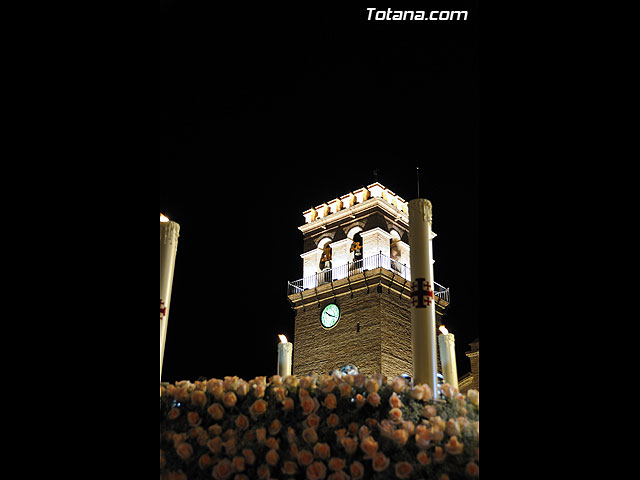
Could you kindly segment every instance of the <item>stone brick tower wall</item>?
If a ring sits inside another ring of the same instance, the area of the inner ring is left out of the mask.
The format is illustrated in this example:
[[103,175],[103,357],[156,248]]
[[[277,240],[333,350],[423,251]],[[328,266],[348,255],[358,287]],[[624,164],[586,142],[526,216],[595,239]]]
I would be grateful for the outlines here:
[[[403,374],[412,375],[412,353],[410,307],[410,285],[408,232],[409,228],[407,202],[377,182],[303,212],[305,223],[299,229],[303,235],[303,278],[288,284],[288,298],[296,315],[295,322],[292,374],[327,373],[346,364],[353,364],[364,374],[381,373],[389,377]],[[323,328],[320,318],[323,308],[332,302],[341,310],[338,323],[330,329]],[[448,289],[436,291],[436,324],[441,325],[441,317],[448,305]]]
[[477,339],[470,343],[471,350],[465,352],[466,356],[469,358],[471,367],[471,372],[463,376],[459,381],[459,392],[464,393],[471,388],[479,391],[479,339]]
[[[364,374],[382,373],[391,377],[402,374],[412,375],[411,328],[409,310],[409,299],[392,290],[390,294],[385,287],[380,293],[376,284],[369,288],[368,294],[365,287],[354,293],[352,298],[350,292],[334,300],[333,296],[317,305],[312,305],[297,313],[295,325],[295,345],[293,363],[293,374],[300,375],[311,373],[327,373],[346,364],[353,364]],[[336,326],[328,330],[321,326],[320,317],[322,308],[330,303],[336,303],[341,310],[340,319]]]
[[470,358],[471,367],[471,372],[472,380],[470,388],[474,389],[479,390],[479,338],[470,344],[471,350],[464,353]]

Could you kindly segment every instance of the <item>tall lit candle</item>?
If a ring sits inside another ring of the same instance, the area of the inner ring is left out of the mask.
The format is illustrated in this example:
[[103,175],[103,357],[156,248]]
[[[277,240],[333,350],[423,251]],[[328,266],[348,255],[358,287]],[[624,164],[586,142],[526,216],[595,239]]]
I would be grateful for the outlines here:
[[279,334],[280,342],[278,345],[278,355],[277,374],[283,377],[290,376],[291,374],[292,356],[293,344],[287,341],[286,335]]
[[175,222],[171,221],[165,216],[160,213],[160,382],[162,373],[163,360],[167,329],[172,286],[180,225]]
[[456,361],[455,352],[455,339],[453,334],[449,333],[443,324],[439,329],[443,333],[438,336],[438,340],[440,355],[440,359],[445,383],[447,383],[454,387],[458,388],[458,382]]
[[411,291],[411,308],[410,308],[412,332],[413,376],[414,384],[428,384],[431,388],[432,394],[436,396],[437,388],[437,367],[435,317],[435,304],[433,288],[433,258],[431,237],[432,223],[432,206],[429,200],[420,198],[409,201],[409,231],[411,278],[412,282]]

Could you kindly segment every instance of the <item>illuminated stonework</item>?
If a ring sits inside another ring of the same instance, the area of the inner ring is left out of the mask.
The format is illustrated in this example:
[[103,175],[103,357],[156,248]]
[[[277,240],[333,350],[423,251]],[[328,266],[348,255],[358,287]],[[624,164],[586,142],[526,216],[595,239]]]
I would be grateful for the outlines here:
[[[300,254],[303,261],[303,277],[309,277],[328,268],[335,268],[357,260],[353,249],[356,233],[361,235],[361,257],[365,258],[380,253],[402,264],[409,265],[408,224],[408,202],[377,182],[302,212],[306,222],[299,229],[305,237],[304,253]],[[322,261],[323,249],[328,243],[331,251],[330,267]],[[432,239],[437,235],[433,232]]]
[[[388,376],[412,373],[411,330],[409,310],[411,290],[408,202],[387,188],[377,182],[302,212],[306,223],[298,227],[303,235],[303,278],[288,283],[288,298],[296,314],[294,340],[293,374],[327,373],[346,364],[354,364],[363,374],[382,373]],[[322,308],[334,302],[341,311],[339,322],[331,329],[322,328],[321,319]],[[436,284],[435,297],[438,322],[449,302],[449,290]]]

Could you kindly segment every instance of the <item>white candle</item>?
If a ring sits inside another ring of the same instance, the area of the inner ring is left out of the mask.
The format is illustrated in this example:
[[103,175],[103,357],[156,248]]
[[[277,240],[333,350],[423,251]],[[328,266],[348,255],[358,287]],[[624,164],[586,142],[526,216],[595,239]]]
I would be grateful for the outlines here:
[[279,335],[280,341],[281,343],[278,344],[278,353],[277,374],[282,377],[291,376],[292,354],[293,344],[287,341],[286,335]]
[[409,224],[410,258],[412,287],[411,294],[411,308],[413,371],[413,378],[414,384],[428,384],[434,396],[437,391],[437,368],[435,314],[435,305],[433,289],[433,259],[431,238],[432,216],[432,205],[428,199],[417,198],[409,202]]
[[442,370],[444,381],[454,387],[458,388],[458,382],[456,361],[455,352],[455,339],[453,334],[449,333],[447,329],[442,325],[439,330],[443,333],[438,336],[438,340]]
[[177,247],[180,225],[170,220],[162,214],[160,216],[160,382],[161,378],[164,352],[168,320],[171,294]]

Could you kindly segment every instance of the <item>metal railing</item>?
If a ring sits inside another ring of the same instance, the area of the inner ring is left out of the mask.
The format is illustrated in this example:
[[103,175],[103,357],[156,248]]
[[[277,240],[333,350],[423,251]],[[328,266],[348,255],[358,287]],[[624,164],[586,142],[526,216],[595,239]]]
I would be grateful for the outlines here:
[[[394,273],[406,280],[411,281],[410,267],[395,260],[381,253],[329,269],[324,270],[298,280],[287,282],[287,295],[301,292],[325,284],[377,268],[383,268]],[[450,297],[449,293],[449,289],[442,286],[434,281],[434,294],[439,297],[448,302]]]

